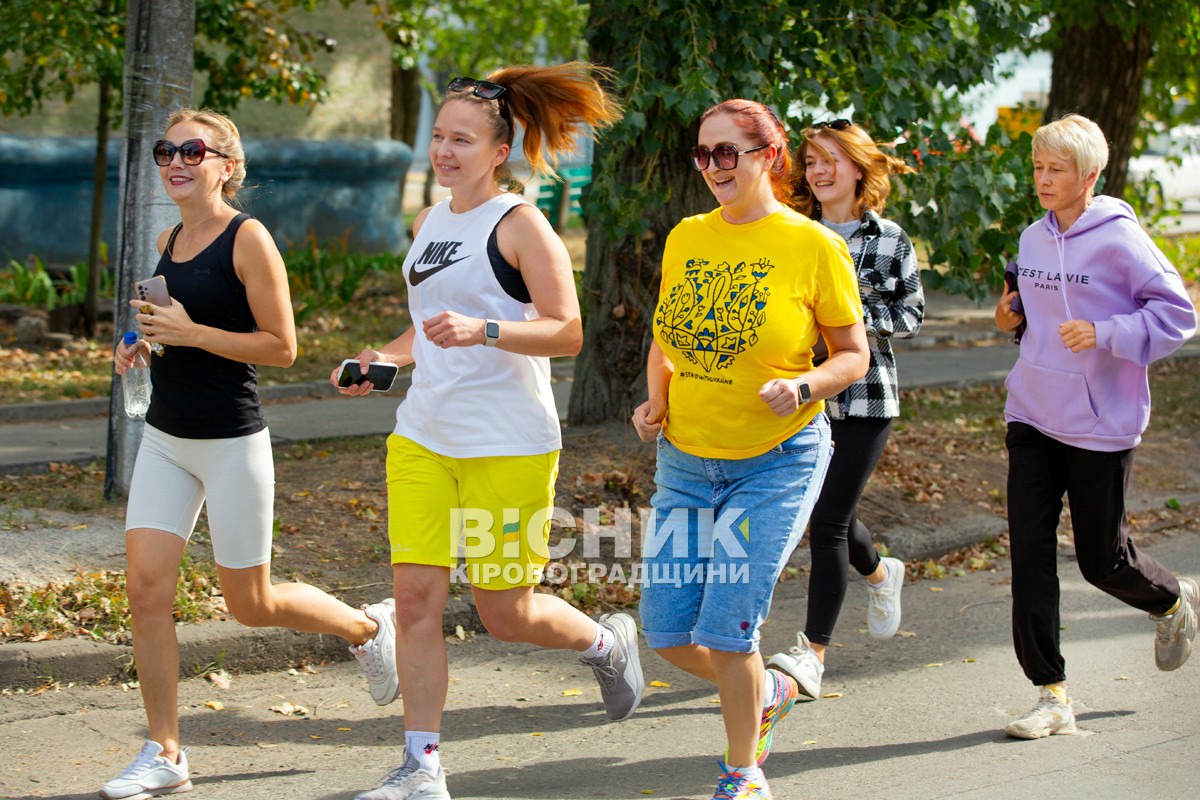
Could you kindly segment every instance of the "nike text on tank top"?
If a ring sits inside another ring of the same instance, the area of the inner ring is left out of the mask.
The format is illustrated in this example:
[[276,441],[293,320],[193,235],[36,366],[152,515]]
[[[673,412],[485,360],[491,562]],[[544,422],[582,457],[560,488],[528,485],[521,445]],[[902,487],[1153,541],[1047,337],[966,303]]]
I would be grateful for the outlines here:
[[516,195],[502,194],[465,213],[452,213],[449,198],[431,208],[405,259],[403,270],[408,286],[408,306],[415,330],[413,352],[415,363],[411,388],[397,410],[396,434],[413,440],[439,454],[457,458],[508,455],[532,455],[561,450],[561,432],[551,389],[549,359],[515,354],[481,344],[441,349],[424,337],[422,321],[449,310],[473,318],[520,322],[538,317],[518,272],[500,257],[494,233],[502,217],[526,201]]
[[[152,398],[146,419],[147,423],[168,434],[182,438],[203,439],[232,438],[253,434],[265,428],[256,387],[256,366],[232,360],[195,347],[171,345],[151,358]],[[240,212],[208,247],[187,262],[174,262],[169,255],[180,228],[175,228],[154,273],[165,277],[170,296],[182,303],[193,322],[241,334],[258,330],[244,287],[235,270],[233,260],[234,244],[238,229],[250,216]]]

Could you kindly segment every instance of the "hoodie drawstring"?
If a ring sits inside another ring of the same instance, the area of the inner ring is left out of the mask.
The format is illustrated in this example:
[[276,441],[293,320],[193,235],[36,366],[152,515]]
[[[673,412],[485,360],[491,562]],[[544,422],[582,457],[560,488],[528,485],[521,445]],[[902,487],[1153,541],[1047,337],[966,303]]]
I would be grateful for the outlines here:
[[1060,288],[1067,320],[1073,320],[1067,296],[1067,276],[1065,270],[1065,235],[1059,234],[1056,230],[1053,234],[1059,261],[1060,269],[1059,279],[1060,281]]

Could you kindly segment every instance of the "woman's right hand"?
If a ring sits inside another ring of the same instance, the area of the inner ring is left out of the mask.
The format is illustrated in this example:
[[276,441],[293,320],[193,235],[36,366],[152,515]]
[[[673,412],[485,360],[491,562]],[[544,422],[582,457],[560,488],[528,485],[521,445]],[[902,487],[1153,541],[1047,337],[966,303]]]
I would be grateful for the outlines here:
[[[351,396],[367,396],[372,390],[372,384],[368,381],[347,387],[338,386],[338,380],[341,369],[340,364],[331,371],[330,384],[337,388],[340,394]],[[365,348],[355,357],[359,362],[362,375],[367,375],[370,363],[377,361],[390,361],[391,359],[383,356],[379,351],[369,348]]]
[[667,414],[665,404],[655,400],[647,400],[636,408],[632,416],[632,422],[640,439],[646,442],[655,440],[662,427],[662,422]]
[[115,366],[115,370],[118,375],[123,375],[125,371],[132,367],[134,359],[137,355],[140,349],[144,349],[149,357],[149,346],[142,339],[138,339],[133,345],[126,346],[124,341],[119,341],[113,355],[113,361]]
[[999,329],[1006,333],[1014,333],[1024,319],[1024,315],[1012,311],[1011,307],[1014,300],[1018,297],[1019,293],[1016,290],[1002,294],[995,311],[995,321]]

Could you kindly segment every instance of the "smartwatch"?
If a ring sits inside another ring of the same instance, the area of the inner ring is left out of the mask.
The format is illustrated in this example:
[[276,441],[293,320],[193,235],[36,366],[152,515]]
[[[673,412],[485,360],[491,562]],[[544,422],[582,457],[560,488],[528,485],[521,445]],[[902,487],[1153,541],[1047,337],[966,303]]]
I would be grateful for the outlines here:
[[485,320],[484,332],[485,338],[484,346],[495,347],[498,343],[500,335],[500,327],[498,322],[493,320]]
[[810,388],[806,381],[799,379],[797,381],[797,389],[800,400],[803,405],[811,402],[811,393]]

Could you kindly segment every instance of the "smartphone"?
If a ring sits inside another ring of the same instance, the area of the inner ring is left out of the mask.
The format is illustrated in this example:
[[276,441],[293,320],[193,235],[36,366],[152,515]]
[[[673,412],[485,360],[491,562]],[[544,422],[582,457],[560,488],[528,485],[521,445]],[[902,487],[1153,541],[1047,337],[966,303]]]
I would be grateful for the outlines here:
[[[171,304],[165,277],[160,275],[135,283],[135,289],[136,299],[145,303],[161,306],[170,306]],[[145,305],[140,308],[141,313],[149,313],[149,307]]]
[[338,379],[338,386],[343,387],[359,385],[369,380],[372,385],[372,391],[385,392],[389,390],[393,384],[400,368],[395,364],[384,362],[370,362],[366,377],[362,375],[359,361],[355,359],[346,359],[342,363]]

